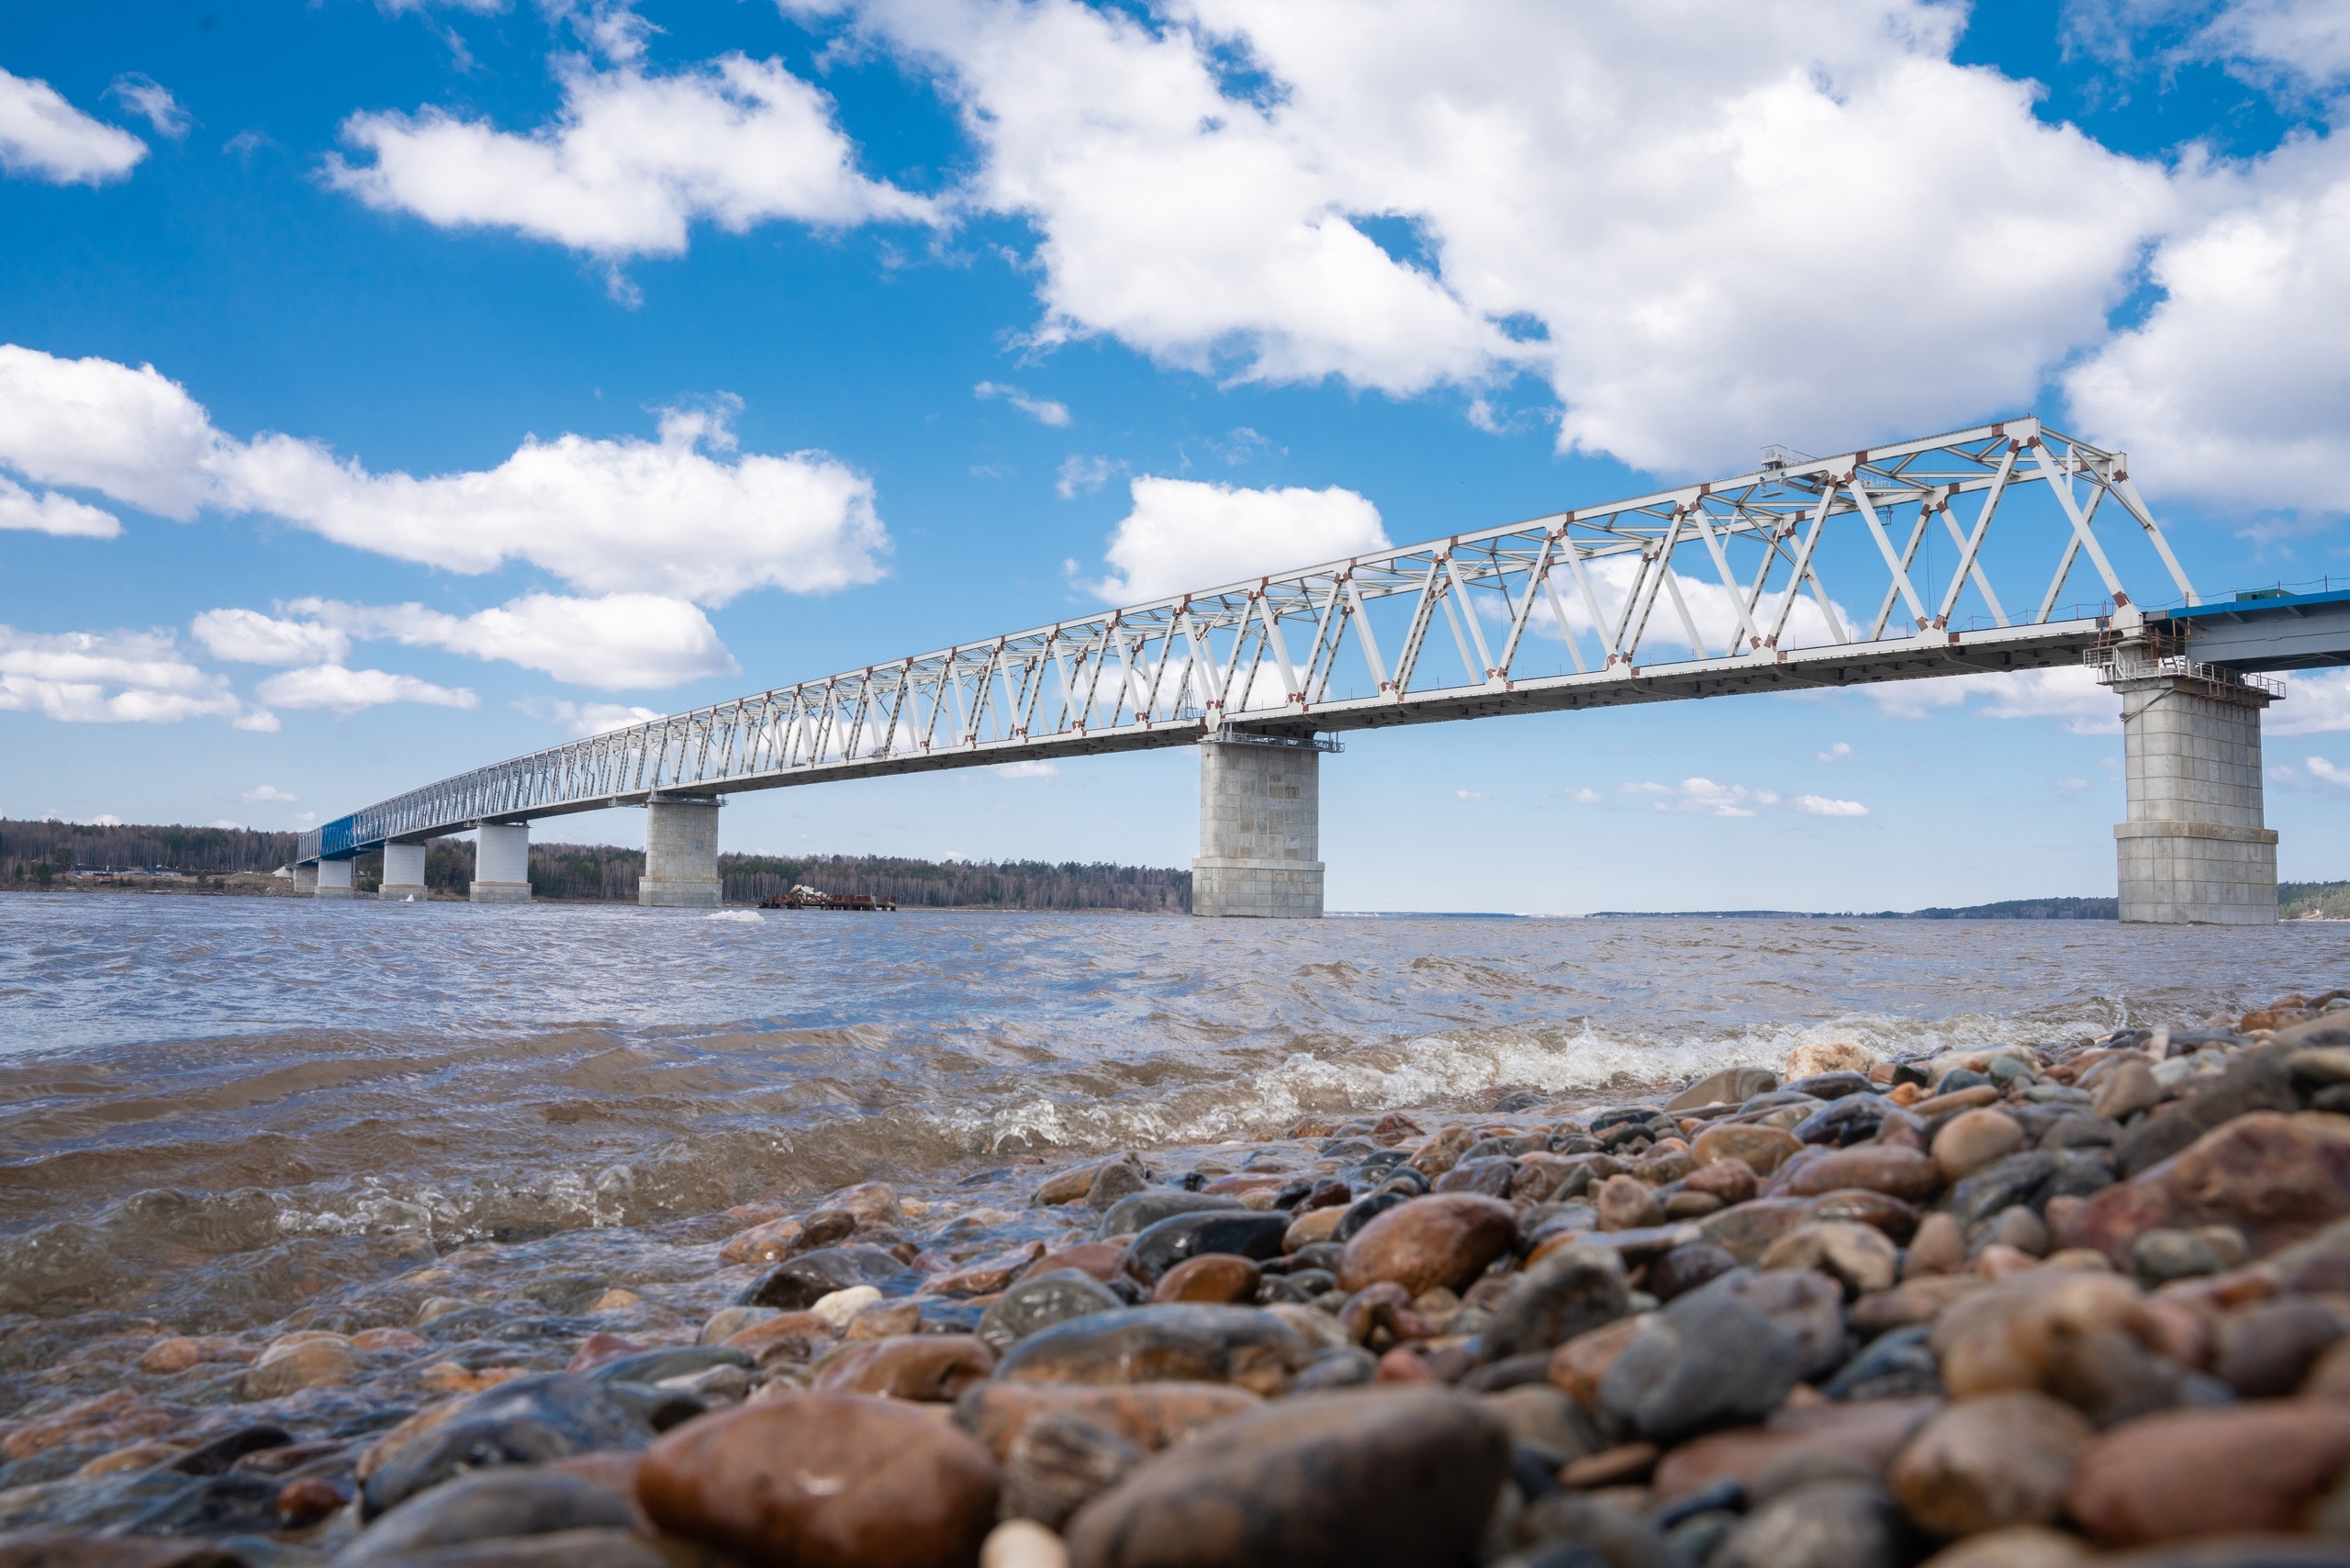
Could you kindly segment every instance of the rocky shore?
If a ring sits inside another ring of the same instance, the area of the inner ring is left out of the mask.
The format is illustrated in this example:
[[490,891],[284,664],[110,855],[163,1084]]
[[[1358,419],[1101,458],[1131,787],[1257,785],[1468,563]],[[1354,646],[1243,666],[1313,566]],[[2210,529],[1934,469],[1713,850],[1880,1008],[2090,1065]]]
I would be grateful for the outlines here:
[[268,1331],[207,1334],[149,1318],[7,1329],[19,1407],[0,1422],[0,1568],[1207,1568],[1228,1564],[1503,1564],[1516,1568],[2031,1568],[2090,1562],[2180,1568],[2350,1562],[2350,995],[2288,996],[2241,1018],[1899,1061],[1833,1045],[1617,1104],[1563,1104],[1521,1091],[1475,1114],[1308,1119],[1254,1142],[990,1170],[920,1193],[872,1182],[796,1204],[750,1205],[643,1242],[632,1270],[563,1273],[563,1239],[421,1253],[397,1279],[333,1292]]

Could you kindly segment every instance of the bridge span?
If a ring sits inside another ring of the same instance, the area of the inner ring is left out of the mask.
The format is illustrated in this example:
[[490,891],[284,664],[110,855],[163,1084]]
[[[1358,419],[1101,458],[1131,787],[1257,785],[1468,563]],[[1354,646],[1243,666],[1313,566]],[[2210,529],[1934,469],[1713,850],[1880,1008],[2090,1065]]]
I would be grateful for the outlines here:
[[570,812],[641,805],[648,810],[643,904],[716,908],[719,805],[742,790],[1182,745],[1202,752],[1202,830],[1192,894],[1198,916],[1314,917],[1323,913],[1318,824],[1319,758],[1352,729],[1941,677],[2094,666],[2120,698],[2128,760],[2128,819],[2116,828],[2123,919],[2253,924],[2275,919],[2276,834],[2262,823],[2260,713],[2284,689],[2259,672],[2350,662],[2350,593],[2202,600],[2129,476],[2127,459],[2024,419],[1824,458],[1772,448],[1756,472],[1274,574],[877,664],[570,742],[392,796],[303,835],[296,874],[320,897],[352,897],[353,859],[381,848],[385,898],[423,893],[425,841],[459,831],[477,832],[476,902],[527,902],[529,823]]

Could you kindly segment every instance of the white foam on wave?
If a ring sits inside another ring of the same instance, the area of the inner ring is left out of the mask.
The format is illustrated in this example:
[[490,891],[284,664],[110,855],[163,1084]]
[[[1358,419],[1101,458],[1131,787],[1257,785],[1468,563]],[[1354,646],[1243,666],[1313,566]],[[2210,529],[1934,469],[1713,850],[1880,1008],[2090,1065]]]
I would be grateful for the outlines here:
[[1484,1094],[1498,1088],[1528,1088],[1559,1098],[1601,1100],[1611,1092],[1633,1098],[1735,1065],[1779,1070],[1797,1046],[1835,1041],[1857,1043],[1881,1058],[1926,1056],[1947,1050],[2033,1045],[2108,1028],[2101,1019],[2056,1024],[1982,1014],[1929,1021],[1855,1014],[1804,1025],[1765,1024],[1726,1034],[1648,1037],[1596,1028],[1587,1022],[1556,1030],[1511,1026],[1427,1034],[1397,1043],[1296,1051],[1276,1064],[1223,1080],[1150,1094],[1074,1101],[1033,1097],[988,1112],[938,1116],[935,1123],[956,1142],[988,1151],[1038,1146],[1065,1148],[1202,1143],[1254,1134],[1312,1114],[1352,1115],[1391,1110],[1471,1111]]
[[733,923],[761,924],[764,918],[755,911],[738,910],[714,913],[705,916],[706,920]]

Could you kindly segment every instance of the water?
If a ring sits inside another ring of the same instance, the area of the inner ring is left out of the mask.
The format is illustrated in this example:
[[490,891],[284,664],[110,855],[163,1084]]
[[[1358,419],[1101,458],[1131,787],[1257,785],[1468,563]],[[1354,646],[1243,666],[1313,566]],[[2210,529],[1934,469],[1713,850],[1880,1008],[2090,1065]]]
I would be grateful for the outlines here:
[[723,1235],[716,1211],[878,1176],[919,1192],[967,1185],[1016,1201],[1037,1157],[1106,1147],[1199,1147],[1265,1134],[1309,1113],[1483,1109],[1505,1089],[1534,1088],[1580,1103],[1629,1095],[1734,1062],[1776,1066],[1799,1041],[1853,1038],[1884,1052],[2047,1039],[2241,1011],[2284,991],[2350,984],[2350,927],[2322,924],[2237,931],[2023,923],[1366,919],[1268,924],[1122,915],[775,913],[757,918],[583,906],[505,907],[57,894],[0,898],[0,1311],[44,1319],[130,1312],[186,1330],[252,1327],[474,1240],[530,1241],[550,1268],[672,1235]]

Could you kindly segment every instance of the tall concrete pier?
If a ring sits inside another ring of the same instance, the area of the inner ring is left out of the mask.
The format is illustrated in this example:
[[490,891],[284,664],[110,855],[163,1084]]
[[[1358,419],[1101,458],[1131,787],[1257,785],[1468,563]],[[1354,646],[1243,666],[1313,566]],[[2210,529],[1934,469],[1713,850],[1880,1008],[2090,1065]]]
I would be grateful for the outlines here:
[[2152,644],[2124,644],[2104,677],[2121,700],[2127,777],[2127,820],[2116,825],[2120,919],[2155,924],[2266,924],[2277,921],[2277,833],[2265,825],[2260,716],[2276,693],[2265,681],[2177,656],[2161,656]]
[[721,801],[703,798],[655,799],[647,801],[645,871],[640,880],[639,902],[644,907],[720,908],[722,903],[722,885],[717,867],[718,825]]
[[482,823],[477,832],[475,876],[470,891],[470,901],[478,903],[528,903],[532,899],[529,879],[529,827],[527,823]]
[[422,843],[408,844],[395,842],[385,845],[382,880],[377,897],[386,900],[399,901],[412,896],[421,902],[428,895],[425,884],[426,847]]
[[1225,734],[1201,743],[1201,854],[1193,862],[1192,913],[1200,917],[1320,918],[1324,904],[1324,866],[1318,857],[1318,767],[1323,745],[1311,735]]
[[321,899],[350,899],[355,896],[353,878],[354,860],[347,859],[322,860],[316,868],[317,875],[316,896]]

